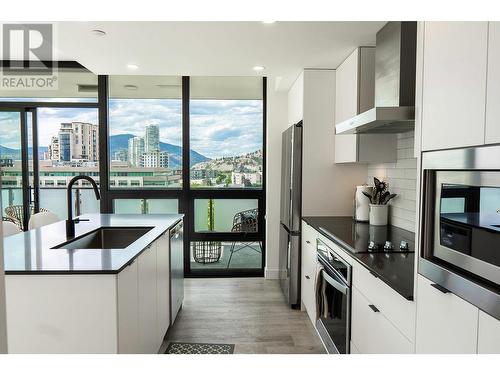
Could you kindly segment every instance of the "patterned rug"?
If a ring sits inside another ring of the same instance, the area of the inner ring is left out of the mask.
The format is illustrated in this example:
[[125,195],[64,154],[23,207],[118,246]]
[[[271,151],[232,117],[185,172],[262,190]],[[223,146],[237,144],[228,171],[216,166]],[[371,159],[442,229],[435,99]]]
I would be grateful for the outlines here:
[[233,354],[234,350],[234,344],[217,344],[195,343],[181,343],[173,342],[168,345],[165,354]]

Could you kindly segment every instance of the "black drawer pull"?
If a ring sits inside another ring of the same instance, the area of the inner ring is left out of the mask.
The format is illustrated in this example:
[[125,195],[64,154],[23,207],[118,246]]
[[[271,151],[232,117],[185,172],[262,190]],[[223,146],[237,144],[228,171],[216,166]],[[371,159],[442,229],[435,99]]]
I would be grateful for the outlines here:
[[370,304],[369,306],[372,310],[372,311],[377,313],[381,311],[375,306],[376,305]]
[[305,274],[305,278],[309,280],[310,278],[310,276],[306,275]]
[[306,240],[306,243],[308,244],[312,243],[308,240]]
[[378,278],[378,275],[372,271],[370,269],[369,272],[373,277]]
[[446,294],[450,292],[449,290],[438,284],[433,283],[435,284],[431,284],[431,286],[443,293]]

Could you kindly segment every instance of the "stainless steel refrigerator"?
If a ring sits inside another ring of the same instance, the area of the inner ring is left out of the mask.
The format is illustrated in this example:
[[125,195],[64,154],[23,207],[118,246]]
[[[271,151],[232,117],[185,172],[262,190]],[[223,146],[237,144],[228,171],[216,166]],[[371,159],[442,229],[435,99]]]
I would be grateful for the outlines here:
[[289,305],[293,308],[300,308],[300,255],[301,239],[300,230],[301,226],[302,166],[302,121],[285,130],[282,135],[281,201],[280,220],[280,231],[279,256],[280,278],[281,287]]

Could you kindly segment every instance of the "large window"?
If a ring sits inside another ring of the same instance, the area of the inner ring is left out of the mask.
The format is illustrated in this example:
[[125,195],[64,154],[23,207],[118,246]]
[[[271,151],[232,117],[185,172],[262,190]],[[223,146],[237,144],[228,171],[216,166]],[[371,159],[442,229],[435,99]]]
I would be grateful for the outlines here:
[[109,94],[109,144],[110,166],[110,189],[153,189],[180,188],[182,184],[182,120],[181,77],[137,76],[111,76]]
[[265,79],[257,77],[96,76],[83,68],[77,69],[73,63],[70,69],[59,69],[59,89],[51,91],[24,91],[0,93],[0,159],[2,171],[2,216],[14,211],[22,217],[20,226],[26,229],[30,214],[46,208],[55,213],[62,219],[66,218],[66,189],[71,178],[82,174],[92,177],[100,186],[101,200],[97,202],[88,181],[79,181],[74,187],[73,213],[112,212],[123,214],[160,214],[181,212],[185,214],[185,271],[188,276],[262,275],[265,256]]
[[190,181],[192,188],[261,188],[263,174],[263,117],[262,80],[255,77],[192,77],[190,95],[190,146],[191,150]]
[[264,230],[265,194],[263,190],[264,182],[264,137],[265,131],[264,120],[263,79],[258,77],[190,77],[189,124],[189,135],[190,156],[189,175],[190,179],[188,200],[190,209],[188,239],[189,249],[189,272],[193,275],[261,274],[264,261]]

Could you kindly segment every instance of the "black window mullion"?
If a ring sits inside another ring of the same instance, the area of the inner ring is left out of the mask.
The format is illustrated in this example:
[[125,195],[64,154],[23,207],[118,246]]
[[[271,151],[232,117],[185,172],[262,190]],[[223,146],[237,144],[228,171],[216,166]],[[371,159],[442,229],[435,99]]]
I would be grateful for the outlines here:
[[98,130],[99,138],[99,175],[101,199],[100,200],[100,213],[112,213],[112,203],[109,198],[109,153],[108,149],[109,141],[109,129],[108,125],[109,119],[109,97],[108,93],[109,77],[104,75],[98,75],[98,110],[99,126]]
[[30,193],[29,177],[28,142],[28,133],[27,114],[24,108],[20,112],[20,121],[21,145],[22,183],[23,209],[23,229],[28,231],[28,224],[30,213],[30,203],[31,198]]
[[34,207],[34,212],[39,212],[40,207],[39,198],[40,200],[39,175],[39,166],[38,137],[38,127],[37,108],[32,108],[28,111],[30,111],[32,115],[32,139],[33,177],[33,185]]

